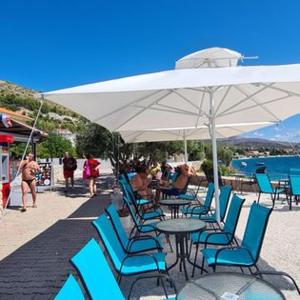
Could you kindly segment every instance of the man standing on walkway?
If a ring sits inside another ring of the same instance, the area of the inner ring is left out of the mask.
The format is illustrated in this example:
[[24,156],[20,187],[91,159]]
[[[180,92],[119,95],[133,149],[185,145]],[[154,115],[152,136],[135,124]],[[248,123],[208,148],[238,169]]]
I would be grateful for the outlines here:
[[71,155],[67,152],[66,151],[64,156],[63,163],[63,170],[65,181],[65,193],[67,193],[69,188],[69,180],[70,178],[72,188],[74,185],[74,172],[77,168],[77,163],[73,156]]
[[23,207],[20,212],[25,212],[27,208],[27,194],[30,190],[31,191],[33,203],[32,207],[36,208],[37,207],[36,202],[36,180],[35,175],[39,168],[38,164],[34,161],[34,157],[32,153],[28,153],[28,154],[25,161],[24,159],[21,163],[20,169],[22,174],[22,181],[21,185],[22,193],[22,201]]

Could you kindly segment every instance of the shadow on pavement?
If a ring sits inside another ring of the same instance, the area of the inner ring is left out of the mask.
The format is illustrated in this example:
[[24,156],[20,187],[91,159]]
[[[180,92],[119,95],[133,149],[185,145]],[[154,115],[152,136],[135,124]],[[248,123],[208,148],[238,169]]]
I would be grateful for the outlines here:
[[[109,194],[100,194],[98,197],[92,198],[86,202],[66,219],[59,220],[53,225],[33,239],[19,248],[0,262],[0,299],[51,299],[57,292],[70,271],[75,272],[68,260],[92,237],[97,237],[96,231],[91,224],[91,220],[87,219],[83,219],[83,217],[96,217],[100,215],[109,202]],[[102,179],[100,183],[101,188],[107,184]]]

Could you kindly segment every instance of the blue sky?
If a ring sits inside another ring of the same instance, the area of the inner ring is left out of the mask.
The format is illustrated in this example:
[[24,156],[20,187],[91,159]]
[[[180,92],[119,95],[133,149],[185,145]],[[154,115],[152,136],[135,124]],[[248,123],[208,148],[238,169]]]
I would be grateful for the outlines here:
[[[200,49],[215,46],[225,47],[237,50],[247,56],[259,55],[259,60],[246,62],[248,64],[279,64],[300,62],[300,41],[299,36],[300,20],[299,16],[300,1],[296,0],[285,1],[279,0],[226,1],[220,0],[201,1],[147,0],[114,1],[88,0],[84,1],[68,0],[19,0],[1,1],[0,18],[0,79],[15,82],[24,86],[44,91],[136,74],[158,71],[173,68],[176,60],[185,55]],[[289,128],[297,127],[299,117],[288,123]],[[265,136],[269,137],[270,133],[266,131]]]

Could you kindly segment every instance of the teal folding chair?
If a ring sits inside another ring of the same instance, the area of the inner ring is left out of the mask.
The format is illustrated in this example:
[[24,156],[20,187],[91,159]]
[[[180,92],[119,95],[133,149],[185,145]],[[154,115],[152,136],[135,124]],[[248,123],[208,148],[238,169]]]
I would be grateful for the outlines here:
[[151,272],[167,273],[166,263],[165,258],[165,254],[161,252],[157,252],[149,254],[136,254],[132,255],[125,252],[113,228],[111,223],[108,219],[106,215],[102,214],[101,216],[92,222],[92,223],[98,232],[101,240],[112,262],[115,269],[118,274],[117,279],[120,283],[122,276],[127,276]]
[[[243,203],[245,202],[245,199],[241,198],[236,194],[234,194],[231,201],[223,228],[218,231],[210,230],[206,230],[199,233],[193,233],[191,236],[191,246],[196,244],[196,247],[193,270],[192,276],[194,276],[195,271],[195,267],[199,266],[196,264],[199,251],[199,247],[202,243],[206,249],[208,245],[226,246],[233,243],[233,240],[238,246],[238,242],[235,238],[235,233]],[[203,274],[204,258],[203,256],[201,274]]]
[[145,234],[152,233],[152,232],[156,233],[156,225],[160,222],[158,221],[149,221],[145,223],[143,219],[138,215],[136,214],[133,206],[126,195],[127,194],[123,194],[123,199],[124,203],[128,210],[134,225],[129,235],[130,238],[134,233],[135,231],[135,235]]
[[195,215],[199,216],[203,214],[207,214],[210,211],[212,202],[214,195],[214,185],[213,183],[209,183],[206,196],[203,205],[190,205],[181,209],[181,211],[184,215],[188,215],[192,216]]
[[79,284],[76,280],[72,274],[70,274],[68,278],[56,296],[55,296],[54,300],[84,300],[85,298],[83,293]]
[[[92,238],[75,256],[71,258],[71,262],[77,270],[86,289],[90,299],[102,299],[125,300],[125,298],[120,288],[98,243]],[[159,274],[154,276],[143,276],[138,278],[132,283],[128,298],[129,300],[134,286],[140,279],[158,278],[162,283],[166,297],[168,297],[164,284],[165,279],[170,282],[172,282],[176,295],[177,293],[176,288],[171,278],[163,274]]]
[[251,273],[252,273],[251,267],[254,266],[258,272],[259,271],[257,264],[259,257],[268,222],[272,209],[262,206],[254,202],[251,206],[249,215],[246,227],[241,245],[236,247],[214,248],[206,248],[201,250],[203,257],[203,266],[205,261],[207,262],[208,266],[212,267],[215,272],[217,265],[230,266],[237,266],[241,268],[244,267],[248,268]]
[[143,252],[147,251],[156,250],[161,251],[163,248],[159,237],[154,237],[150,235],[146,235],[135,237],[129,238],[127,233],[123,226],[117,211],[114,205],[110,204],[105,210],[109,217],[114,229],[117,236],[125,252],[131,254]]
[[74,266],[78,272],[88,294],[91,299],[105,299],[124,300],[125,298],[120,289],[110,268],[98,243],[92,238],[76,255],[72,257],[70,261]]
[[296,174],[290,174],[289,177],[290,190],[289,194],[290,198],[289,201],[289,205],[290,211],[292,208],[292,199],[294,196],[296,205],[298,205],[299,201],[300,191],[300,175]]
[[139,208],[143,206],[143,205],[152,204],[152,203],[153,202],[148,199],[140,198],[142,199],[136,199],[134,192],[130,183],[126,180],[125,175],[120,175],[119,183],[121,184],[121,182],[123,186],[122,187],[121,185],[122,191],[125,185],[127,189],[127,192],[132,202],[133,200],[135,203]]
[[132,204],[134,210],[136,215],[143,221],[158,219],[162,220],[164,217],[163,211],[159,208],[150,210],[147,210],[147,212],[143,212],[137,204],[135,200],[132,200],[132,198],[130,195],[130,189],[128,185],[124,181],[120,180],[119,182],[124,196],[126,197],[126,200]]
[[187,190],[186,193],[182,193],[176,196],[177,199],[180,199],[193,201],[197,201],[197,197],[200,189],[201,187],[201,182],[203,181],[200,181],[198,185],[197,184],[197,188],[196,191],[192,190]]
[[[220,222],[224,223],[224,220],[228,206],[232,188],[230,185],[224,185],[226,186],[222,186],[220,190],[219,202]],[[208,214],[200,215],[200,220],[204,221],[212,225],[217,224],[217,225],[220,229],[220,225],[217,220],[216,212],[209,211]]]
[[262,194],[268,194],[271,196],[272,204],[272,208],[274,208],[276,198],[278,198],[280,193],[285,193],[285,189],[281,188],[273,187],[272,185],[269,177],[268,174],[264,173],[256,173],[255,175],[259,190],[258,203],[259,203],[261,195]]

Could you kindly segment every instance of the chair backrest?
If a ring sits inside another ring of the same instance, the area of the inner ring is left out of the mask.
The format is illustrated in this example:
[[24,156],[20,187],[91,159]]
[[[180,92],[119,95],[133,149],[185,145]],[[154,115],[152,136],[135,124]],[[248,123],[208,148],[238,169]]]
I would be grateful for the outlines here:
[[91,299],[110,299],[123,300],[125,299],[121,291],[105,257],[98,243],[92,238],[76,255],[71,258],[71,262],[75,267],[80,275],[82,280]]
[[257,168],[256,167],[255,173],[266,173],[266,166],[261,166]]
[[300,175],[300,168],[292,168],[289,170],[289,174],[292,175]]
[[124,228],[117,211],[116,207],[112,204],[110,204],[105,210],[106,212],[109,216],[115,231],[118,236],[119,240],[121,243],[124,249],[126,249],[129,241],[128,238],[128,236]]
[[132,203],[129,199],[129,197],[128,193],[127,193],[125,188],[124,187],[125,191],[123,191],[123,199],[124,203],[126,206],[134,223],[136,226],[139,225],[139,218],[136,212],[136,208],[134,207]]
[[54,300],[68,300],[66,299],[72,300],[84,300],[85,298],[83,293],[79,284],[76,280],[72,274],[70,274],[68,278],[58,293],[55,297]]
[[228,205],[232,189],[233,188],[229,185],[224,185],[226,186],[222,186],[220,190],[219,204],[220,206],[220,220],[222,221],[224,220]]
[[113,228],[111,223],[106,215],[102,214],[102,215],[92,222],[92,223],[95,227],[102,241],[104,246],[108,253],[111,259],[116,270],[120,270],[122,261],[125,258],[126,254]]
[[255,175],[259,188],[260,192],[265,193],[273,193],[273,188],[270,181],[269,176],[265,173],[256,173]]
[[289,180],[290,184],[291,194],[294,195],[299,196],[300,194],[300,175],[296,175],[290,174],[289,176]]
[[243,204],[245,201],[245,199],[241,198],[236,194],[233,194],[229,208],[227,214],[224,227],[224,231],[229,232],[232,236],[233,237],[235,233],[237,225],[241,211]]
[[256,263],[259,256],[263,241],[267,226],[268,222],[272,209],[265,207],[254,202],[251,206],[246,227],[243,239],[241,246],[246,248],[250,251],[253,258]]
[[127,181],[123,180],[119,180],[119,181],[123,194],[125,194],[127,198],[130,202],[131,203],[135,206],[135,209],[137,209],[136,205],[136,200],[132,187]]
[[213,183],[209,183],[208,186],[207,192],[203,206],[208,209],[210,209],[214,194],[214,185]]

